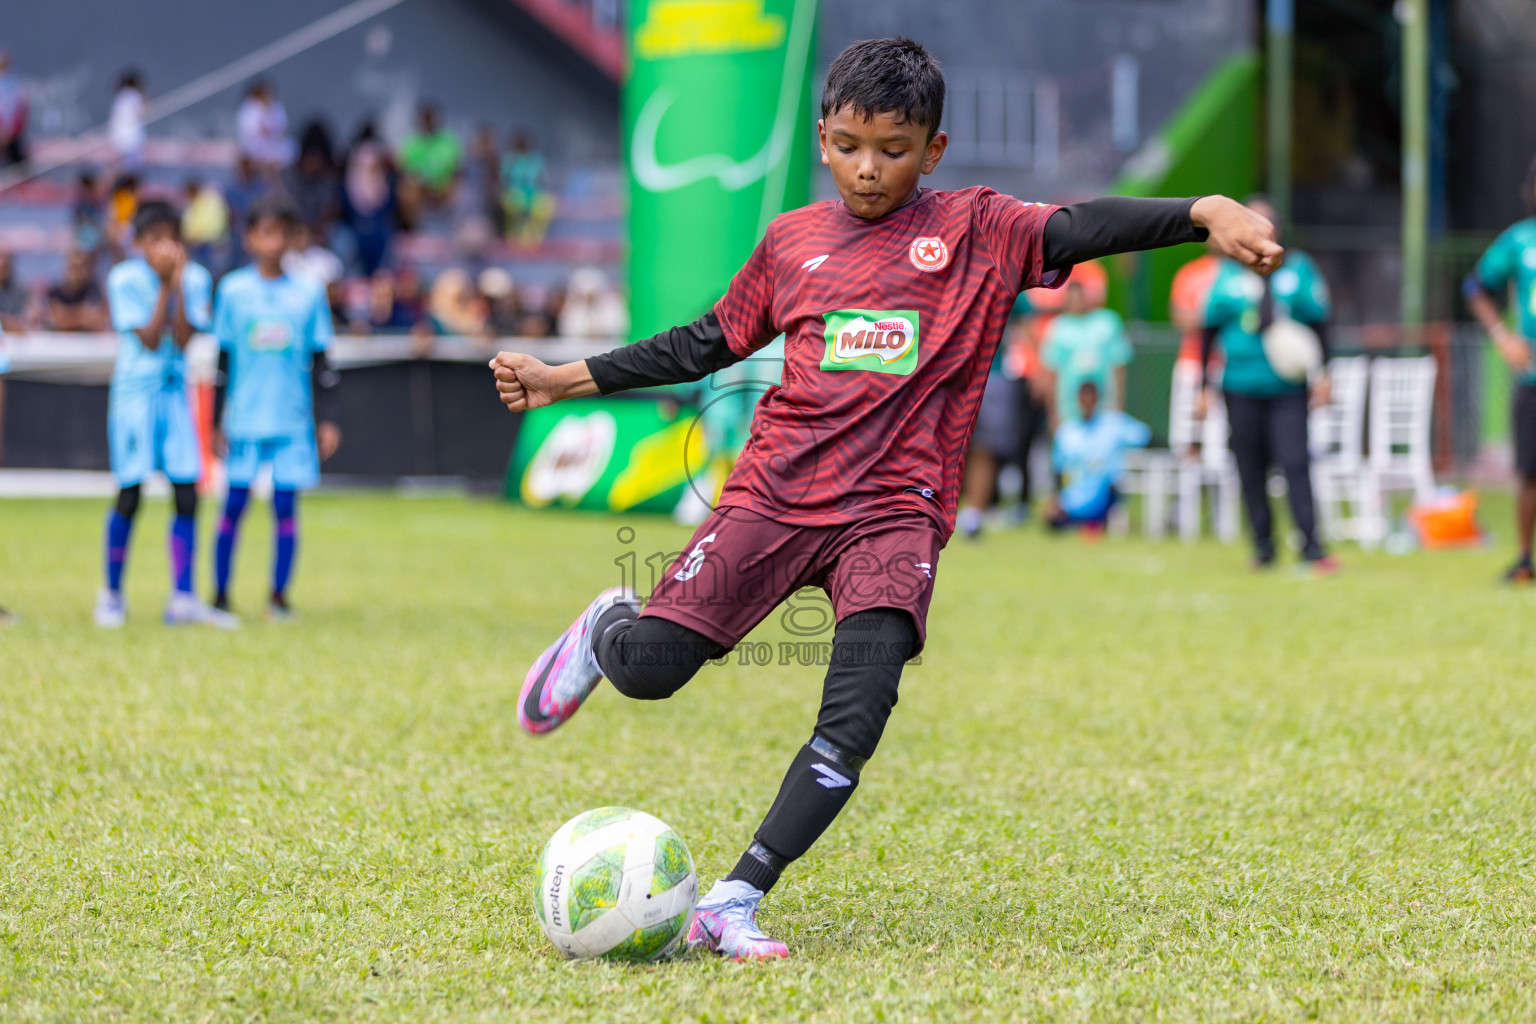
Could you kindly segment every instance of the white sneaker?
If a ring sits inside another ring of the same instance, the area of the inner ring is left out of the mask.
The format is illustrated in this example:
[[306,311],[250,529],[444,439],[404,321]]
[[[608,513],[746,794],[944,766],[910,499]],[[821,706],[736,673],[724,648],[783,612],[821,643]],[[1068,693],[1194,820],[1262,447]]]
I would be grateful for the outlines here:
[[191,593],[173,592],[167,603],[164,613],[164,622],[168,625],[203,624],[222,629],[235,629],[240,627],[240,620],[234,614],[216,609],[204,603]]
[[121,592],[103,588],[98,593],[93,615],[95,625],[102,628],[115,629],[120,628],[124,625],[126,617],[126,604]]

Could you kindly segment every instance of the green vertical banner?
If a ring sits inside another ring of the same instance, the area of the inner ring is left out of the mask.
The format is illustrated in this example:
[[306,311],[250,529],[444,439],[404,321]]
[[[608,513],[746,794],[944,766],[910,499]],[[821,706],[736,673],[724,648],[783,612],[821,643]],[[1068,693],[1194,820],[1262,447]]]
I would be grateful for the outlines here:
[[623,96],[629,200],[631,339],[636,340],[699,317],[714,305],[776,214],[808,202],[813,135],[811,114],[817,0],[630,0],[630,72]]

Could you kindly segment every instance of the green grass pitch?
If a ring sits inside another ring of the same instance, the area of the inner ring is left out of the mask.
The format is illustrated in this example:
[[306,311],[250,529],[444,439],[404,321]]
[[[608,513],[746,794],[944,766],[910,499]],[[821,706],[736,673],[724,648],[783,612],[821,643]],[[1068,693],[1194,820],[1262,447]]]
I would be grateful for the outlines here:
[[[0,599],[25,617],[0,633],[0,1019],[7,1021],[1055,1021],[1528,1020],[1536,1018],[1536,595],[1494,586],[1509,550],[1398,557],[1344,551],[1346,573],[1327,582],[1246,573],[1242,548],[1112,539],[1095,546],[1030,530],[952,544],[941,561],[927,654],[904,678],[901,703],[847,813],[766,902],[763,922],[795,951],[784,963],[740,966],[694,957],[652,967],[564,962],[541,935],[530,904],[537,850],[565,818],[605,803],[648,809],[686,837],[705,886],[734,862],[815,718],[821,670],[795,665],[710,667],[670,702],[629,703],[605,687],[565,730],[534,740],[516,729],[513,702],[528,662],[616,572],[615,560],[679,548],[688,532],[665,521],[528,513],[483,500],[336,495],[306,502],[292,625],[250,620],[243,632],[169,631],[157,622],[165,585],[164,502],[141,515],[130,572],[130,625],[117,634],[90,625],[104,502],[0,502]],[[258,608],[268,564],[270,517],[263,507],[248,516],[235,597],[246,612]],[[773,622],[753,637],[775,646],[788,636]]]

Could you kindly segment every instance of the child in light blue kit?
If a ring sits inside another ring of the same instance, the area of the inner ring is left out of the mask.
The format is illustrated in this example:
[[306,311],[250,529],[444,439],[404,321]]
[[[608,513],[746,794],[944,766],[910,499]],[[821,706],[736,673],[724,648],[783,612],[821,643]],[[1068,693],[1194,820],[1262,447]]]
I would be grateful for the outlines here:
[[214,411],[226,449],[228,491],[215,552],[216,609],[230,612],[229,587],[238,529],[255,478],[262,464],[271,464],[276,541],[268,614],[278,620],[290,616],[287,594],[297,543],[297,493],[319,484],[320,462],[333,454],[341,440],[331,407],[336,378],[326,355],[332,338],[332,321],[323,283],[285,273],[281,262],[299,222],[296,210],[284,200],[268,199],[252,204],[243,241],[254,263],[227,275],[220,283],[213,319],[220,352]]
[[1094,380],[1084,380],[1077,393],[1080,418],[1064,420],[1057,430],[1053,443],[1053,467],[1063,477],[1063,486],[1046,521],[1054,530],[1079,526],[1102,531],[1119,497],[1116,486],[1125,468],[1124,452],[1144,446],[1151,440],[1148,426],[1117,409],[1098,409],[1099,391]]

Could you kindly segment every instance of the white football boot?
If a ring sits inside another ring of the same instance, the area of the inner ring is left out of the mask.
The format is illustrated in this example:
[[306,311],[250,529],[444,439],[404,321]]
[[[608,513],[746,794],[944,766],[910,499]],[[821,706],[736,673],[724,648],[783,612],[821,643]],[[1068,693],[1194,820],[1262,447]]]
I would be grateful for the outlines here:
[[98,593],[93,615],[95,625],[102,628],[114,629],[121,628],[126,622],[126,602],[121,592],[103,588]]
[[790,954],[787,945],[766,935],[757,925],[756,916],[759,904],[765,894],[744,880],[719,880],[698,903],[687,940],[690,947],[701,946],[710,951],[733,960],[773,959],[786,957]]
[[164,622],[168,625],[184,625],[191,624],[208,625],[221,629],[232,630],[240,627],[240,620],[234,614],[216,609],[197,598],[195,594],[177,591],[171,594],[164,611]]

